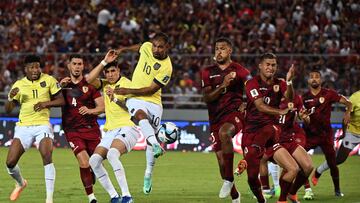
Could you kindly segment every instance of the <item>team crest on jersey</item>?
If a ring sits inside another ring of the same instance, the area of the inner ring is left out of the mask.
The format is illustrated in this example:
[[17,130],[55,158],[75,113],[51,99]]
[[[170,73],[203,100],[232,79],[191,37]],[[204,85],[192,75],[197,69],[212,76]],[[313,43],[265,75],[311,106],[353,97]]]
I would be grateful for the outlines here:
[[115,88],[119,88],[120,86],[121,85],[116,85]]
[[236,115],[235,120],[235,122],[238,123],[240,122],[240,120]]
[[83,93],[87,93],[89,89],[87,86],[84,86],[82,87]]
[[279,92],[280,87],[278,86],[280,85],[274,85],[273,88],[274,92]]
[[40,84],[41,87],[46,87],[46,81],[42,81]]
[[153,66],[154,70],[158,70],[161,66],[162,65],[156,62]]
[[295,108],[294,107],[294,103],[293,102],[289,102],[288,104],[288,108],[291,109]]
[[320,97],[319,100],[319,101],[321,104],[324,103],[325,99],[324,97]]

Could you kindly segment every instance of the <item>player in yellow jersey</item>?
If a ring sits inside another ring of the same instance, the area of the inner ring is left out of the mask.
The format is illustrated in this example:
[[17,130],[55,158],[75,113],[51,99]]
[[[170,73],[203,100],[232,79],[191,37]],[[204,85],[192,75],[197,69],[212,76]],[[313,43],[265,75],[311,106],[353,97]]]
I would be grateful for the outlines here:
[[[127,183],[124,168],[119,158],[123,154],[130,152],[137,142],[139,133],[135,127],[135,124],[130,120],[130,116],[125,107],[125,109],[119,106],[124,106],[125,97],[121,95],[113,95],[113,89],[118,86],[129,86],[131,82],[126,78],[120,75],[120,69],[114,61],[118,55],[114,50],[110,50],[107,54],[102,62],[90,72],[87,77],[88,81],[96,87],[103,89],[105,107],[106,121],[104,128],[105,133],[95,150],[89,161],[90,165],[103,188],[107,191],[111,198],[111,203],[117,203],[121,201],[121,203],[128,203],[133,202]],[[122,199],[119,195],[112,184],[106,171],[102,164],[102,163],[105,158],[107,158],[113,169],[118,183],[121,189],[122,195]],[[103,70],[106,79],[99,79],[97,78],[102,70]]]
[[24,64],[26,76],[15,82],[10,91],[8,97],[9,103],[5,104],[9,113],[15,107],[16,103],[20,105],[20,109],[19,120],[16,124],[13,141],[9,149],[6,162],[8,173],[16,182],[16,186],[10,196],[10,201],[15,201],[19,196],[23,189],[27,186],[27,182],[21,175],[19,166],[17,164],[23,153],[35,143],[41,155],[45,171],[46,197],[46,203],[52,203],[55,179],[55,168],[52,162],[53,141],[54,135],[49,122],[50,114],[49,108],[64,105],[65,101],[62,95],[60,86],[55,78],[46,74],[41,73],[40,58],[34,55],[26,56]]
[[[352,104],[352,110],[350,114],[350,121],[348,125],[343,125],[343,135],[338,138],[339,139],[343,139],[340,147],[337,153],[336,160],[336,164],[339,165],[346,161],[347,158],[352,150],[359,144],[360,144],[360,90],[351,95],[349,99]],[[326,161],[325,161],[316,169],[312,179],[313,184],[316,185],[322,173],[329,169],[329,167]]]
[[132,95],[126,102],[126,105],[130,114],[138,124],[148,143],[146,151],[146,159],[147,164],[145,172],[143,192],[148,195],[152,188],[151,177],[156,158],[162,155],[164,151],[160,146],[155,136],[155,133],[159,127],[163,110],[161,99],[161,88],[167,85],[170,80],[172,72],[172,65],[170,57],[168,56],[169,42],[168,36],[161,32],[156,34],[151,40],[151,42],[146,42],[141,45],[135,45],[119,49],[120,53],[124,51],[139,51],[140,57],[132,77],[132,88],[118,87],[114,90],[115,94],[124,95]]

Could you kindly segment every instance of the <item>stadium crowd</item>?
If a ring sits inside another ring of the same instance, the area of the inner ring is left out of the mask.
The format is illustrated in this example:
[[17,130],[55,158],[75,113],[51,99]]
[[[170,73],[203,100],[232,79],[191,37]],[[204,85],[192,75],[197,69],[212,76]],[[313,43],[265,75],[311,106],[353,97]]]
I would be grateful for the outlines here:
[[[51,74],[58,78],[63,78],[66,74],[67,53],[73,52],[86,54],[87,71],[91,70],[100,58],[110,47],[115,48],[143,42],[153,35],[158,29],[166,32],[170,37],[172,45],[171,53],[174,69],[173,82],[166,91],[172,93],[195,93],[199,90],[200,69],[212,62],[212,52],[215,38],[221,35],[229,38],[234,42],[233,58],[249,69],[255,75],[257,68],[256,56],[271,50],[279,56],[280,73],[285,73],[291,63],[295,63],[298,77],[294,81],[296,90],[306,89],[306,72],[315,66],[320,67],[325,79],[325,85],[337,89],[340,94],[349,95],[358,89],[360,73],[360,45],[359,41],[360,31],[360,5],[358,1],[332,0],[301,1],[283,0],[267,0],[260,4],[256,1],[205,0],[189,1],[175,0],[171,1],[151,0],[104,1],[98,0],[86,1],[44,0],[24,1],[0,1],[0,8],[0,65],[0,91],[8,91],[13,82],[24,75],[22,63],[23,55],[18,53],[36,53],[45,56],[43,72]],[[121,61],[122,69],[129,73],[134,66],[135,57],[127,54]]]

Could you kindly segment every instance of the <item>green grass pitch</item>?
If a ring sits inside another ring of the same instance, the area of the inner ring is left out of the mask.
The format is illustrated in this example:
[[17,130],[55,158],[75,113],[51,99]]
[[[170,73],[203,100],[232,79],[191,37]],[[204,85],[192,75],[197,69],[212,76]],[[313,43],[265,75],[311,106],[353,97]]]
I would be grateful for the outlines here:
[[[230,198],[222,200],[218,199],[218,193],[222,183],[218,170],[216,158],[213,153],[173,152],[168,152],[162,157],[157,160],[153,178],[153,190],[149,196],[142,193],[142,187],[145,164],[145,151],[136,151],[125,155],[121,159],[126,171],[129,187],[136,203],[214,203],[231,202]],[[53,160],[56,168],[56,182],[54,196],[54,203],[87,203],[88,201],[81,182],[77,162],[70,149],[55,149],[53,156]],[[340,166],[341,188],[346,197],[340,198],[335,198],[331,178],[328,171],[320,179],[318,186],[313,187],[316,197],[314,201],[308,201],[302,200],[302,202],[317,203],[324,202],[329,203],[336,202],[351,203],[360,202],[360,158],[357,156],[352,156],[344,164]],[[24,154],[19,163],[23,175],[28,181],[28,185],[17,202],[20,203],[34,203],[45,202],[45,187],[42,163],[39,153],[35,149],[31,149]],[[7,148],[0,148],[0,162],[2,166],[0,170],[0,203],[9,202],[8,197],[14,186],[14,182],[6,172],[5,161],[7,152]],[[249,191],[245,173],[240,178],[236,177],[236,184],[242,195],[241,203],[256,203]],[[94,189],[97,198],[100,203],[109,202],[109,196],[97,182]],[[314,155],[313,160],[316,167],[325,159],[322,155]],[[120,191],[112,171],[108,170],[114,185]],[[243,156],[237,154],[235,158],[235,164]],[[276,199],[270,199],[268,203],[276,202]],[[106,160],[106,169],[110,169],[109,165]],[[303,188],[299,193],[300,198],[303,194]]]

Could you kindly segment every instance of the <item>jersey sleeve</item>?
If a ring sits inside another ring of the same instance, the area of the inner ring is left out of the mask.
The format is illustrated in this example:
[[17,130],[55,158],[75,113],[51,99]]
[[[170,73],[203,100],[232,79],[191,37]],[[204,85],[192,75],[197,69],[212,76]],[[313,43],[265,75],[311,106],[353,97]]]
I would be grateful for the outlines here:
[[287,89],[287,85],[285,81],[286,80],[281,79],[280,82],[280,89],[283,95],[285,95],[285,93]]
[[143,43],[140,47],[139,52],[140,54],[144,54],[148,55],[150,54],[152,55],[151,51],[152,52],[151,48],[152,50],[152,43],[150,42],[147,42]]
[[295,99],[295,109],[296,107],[299,112],[301,110],[306,108],[304,106],[303,104],[301,96],[297,96],[296,94]]
[[263,97],[259,89],[259,87],[258,83],[254,80],[251,80],[246,83],[245,90],[248,101],[253,102],[258,99]]
[[339,94],[335,91],[331,89],[329,89],[329,95],[328,93],[329,97],[329,100],[332,102],[339,102],[341,98],[341,95]]
[[249,70],[245,68],[241,68],[243,69],[239,69],[237,74],[238,74],[240,78],[243,82],[244,84],[249,80],[252,78],[252,77]]
[[165,86],[169,83],[172,73],[172,67],[171,63],[166,63],[165,62],[164,67],[160,67],[159,71],[156,76],[155,75],[154,82],[155,82],[161,86],[161,87]]
[[49,85],[50,93],[51,95],[55,95],[56,94],[60,91],[61,91],[61,87],[59,83],[54,77],[50,76],[48,77],[50,78],[48,78],[50,86]]
[[211,85],[210,82],[209,71],[208,73],[207,69],[203,69],[201,72],[201,87],[204,88]]
[[97,89],[93,86],[91,86],[92,88],[93,93],[92,94],[92,99],[94,99],[94,100],[102,96],[99,90]]

